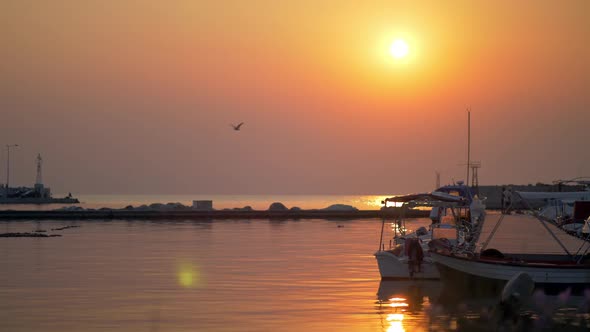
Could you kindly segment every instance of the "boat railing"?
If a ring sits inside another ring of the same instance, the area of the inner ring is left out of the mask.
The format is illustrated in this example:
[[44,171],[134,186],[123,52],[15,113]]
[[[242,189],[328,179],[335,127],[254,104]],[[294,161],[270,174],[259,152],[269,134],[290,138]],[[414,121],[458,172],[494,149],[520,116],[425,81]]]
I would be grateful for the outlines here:
[[[416,237],[420,237],[424,240],[432,240],[436,233],[436,229],[451,228],[455,229],[455,237],[458,233],[456,220],[462,216],[464,220],[469,220],[469,212],[463,201],[456,197],[451,198],[445,197],[437,197],[426,194],[422,195],[418,194],[416,195],[410,195],[398,198],[396,197],[388,199],[382,202],[386,207],[388,202],[401,203],[398,216],[393,222],[393,237],[387,243],[384,241],[385,231],[385,215],[382,219],[382,223],[380,239],[378,251],[390,250],[399,244],[405,242],[405,238],[408,236],[405,217],[408,210],[421,207],[430,207],[443,208],[450,211],[450,216],[453,220],[453,224],[449,224],[444,222],[439,221],[434,223],[429,226],[429,237],[425,239],[423,235],[416,234]],[[467,226],[463,225],[462,234],[466,232]],[[447,199],[448,201],[442,200]]]

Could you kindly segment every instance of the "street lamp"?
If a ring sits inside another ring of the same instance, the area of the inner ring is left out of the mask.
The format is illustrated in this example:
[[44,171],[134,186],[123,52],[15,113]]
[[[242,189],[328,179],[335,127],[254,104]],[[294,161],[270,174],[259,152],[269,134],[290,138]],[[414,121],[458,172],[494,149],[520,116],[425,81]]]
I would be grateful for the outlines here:
[[6,198],[8,198],[9,188],[9,184],[10,166],[10,148],[13,147],[17,147],[20,145],[16,144],[12,144],[10,145],[6,145],[7,151],[7,172],[6,183],[5,194]]

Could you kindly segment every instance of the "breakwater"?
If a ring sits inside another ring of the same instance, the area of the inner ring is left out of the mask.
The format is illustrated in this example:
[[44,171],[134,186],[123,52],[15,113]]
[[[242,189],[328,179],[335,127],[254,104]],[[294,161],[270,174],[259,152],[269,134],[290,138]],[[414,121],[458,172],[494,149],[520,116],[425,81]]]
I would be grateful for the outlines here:
[[[251,210],[247,211],[231,210],[222,210],[200,211],[193,210],[169,211],[160,211],[150,210],[146,211],[128,210],[87,210],[71,211],[61,210],[39,211],[18,211],[12,210],[0,211],[0,220],[81,220],[104,219],[140,219],[157,220],[170,219],[201,220],[224,219],[339,219],[388,218],[394,218],[399,216],[401,210],[393,207],[386,210],[367,210],[345,211],[313,210],[285,211]],[[404,217],[415,218],[428,217],[430,210],[408,210],[404,212]]]
[[[478,187],[478,191],[481,197],[486,197],[485,204],[487,209],[502,209],[502,193],[507,189],[514,191],[533,192],[562,192],[583,191],[585,186],[577,185],[542,184],[519,185],[510,184],[504,185],[482,185]],[[528,206],[519,201],[515,201],[513,207],[513,208],[524,209]],[[543,206],[545,202],[530,202],[533,207],[537,208]]]
[[81,202],[78,199],[74,198],[37,198],[33,197],[25,198],[8,198],[2,197],[0,200],[0,204],[33,204],[37,205],[50,204],[77,204]]

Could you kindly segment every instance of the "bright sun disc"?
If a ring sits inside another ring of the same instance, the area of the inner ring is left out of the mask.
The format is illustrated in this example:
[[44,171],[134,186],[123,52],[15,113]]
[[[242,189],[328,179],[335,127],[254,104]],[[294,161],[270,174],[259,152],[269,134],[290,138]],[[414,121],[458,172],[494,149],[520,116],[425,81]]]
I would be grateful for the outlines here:
[[409,47],[407,43],[403,40],[401,39],[397,39],[391,44],[390,49],[390,54],[394,57],[398,59],[404,58],[409,52]]

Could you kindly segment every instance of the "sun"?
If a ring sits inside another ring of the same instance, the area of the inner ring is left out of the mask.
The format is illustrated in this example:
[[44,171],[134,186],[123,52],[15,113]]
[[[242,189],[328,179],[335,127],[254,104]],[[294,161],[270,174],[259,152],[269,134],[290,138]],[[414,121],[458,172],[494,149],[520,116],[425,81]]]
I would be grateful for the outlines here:
[[392,56],[397,59],[401,59],[407,56],[409,52],[409,46],[407,42],[405,40],[401,39],[395,39],[391,45],[389,50],[391,55]]

